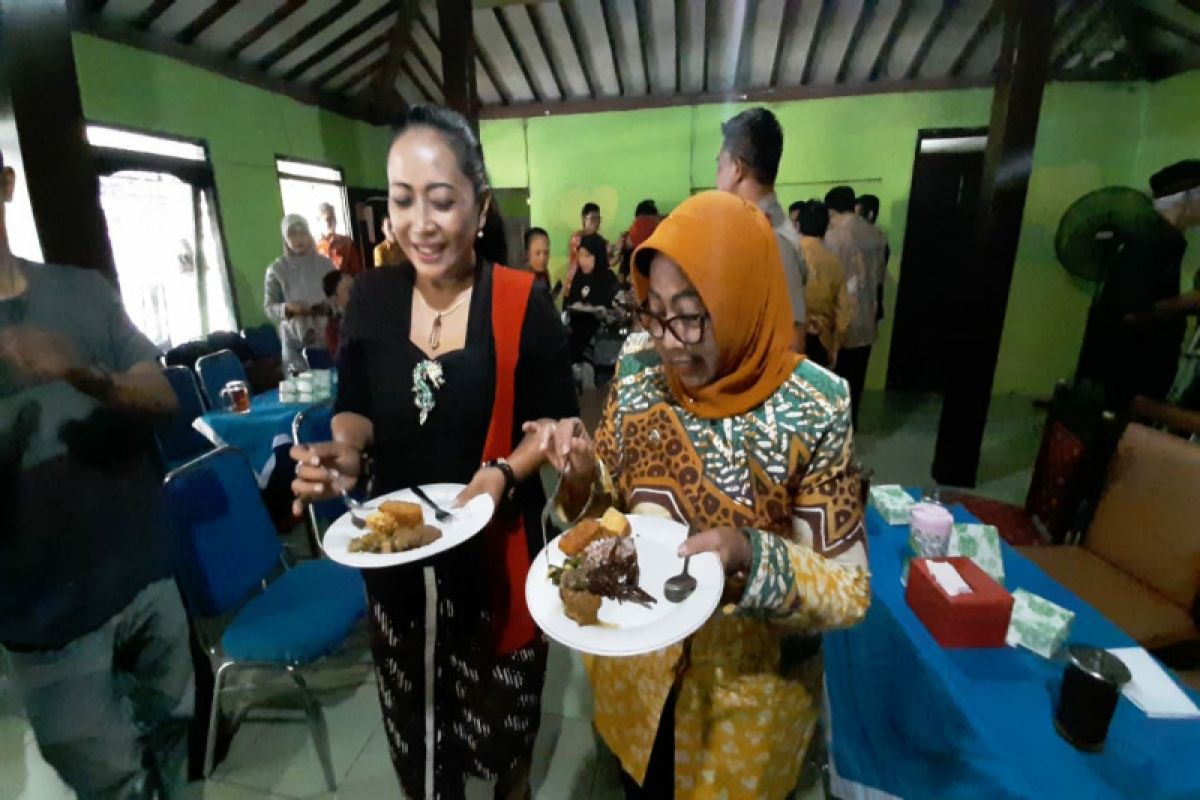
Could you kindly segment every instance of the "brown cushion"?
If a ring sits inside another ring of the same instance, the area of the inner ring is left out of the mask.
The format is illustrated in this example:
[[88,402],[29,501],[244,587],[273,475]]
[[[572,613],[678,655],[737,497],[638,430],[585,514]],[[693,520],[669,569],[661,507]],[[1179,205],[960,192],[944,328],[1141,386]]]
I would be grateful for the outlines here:
[[1086,549],[1074,547],[1020,547],[1018,551],[1106,617],[1144,647],[1151,649],[1199,638],[1200,634],[1188,613],[1151,589],[1128,576]]
[[1182,609],[1190,609],[1200,591],[1200,531],[1197,490],[1200,485],[1200,446],[1172,435],[1131,423],[1126,428],[1110,466],[1104,491],[1088,531],[1084,546],[1131,576],[1155,589]]

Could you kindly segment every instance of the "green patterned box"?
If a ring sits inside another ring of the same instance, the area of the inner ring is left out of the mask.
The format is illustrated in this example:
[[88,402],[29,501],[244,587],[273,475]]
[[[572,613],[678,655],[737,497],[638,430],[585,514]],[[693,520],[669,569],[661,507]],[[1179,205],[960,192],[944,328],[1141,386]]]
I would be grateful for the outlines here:
[[898,485],[880,485],[871,487],[870,494],[871,502],[889,525],[900,525],[909,523],[909,513],[915,502],[911,496]]
[[965,524],[954,524],[951,534],[947,556],[967,556],[985,572],[999,583],[1004,584],[1004,570],[1000,540],[997,528],[989,525]]
[[1038,596],[1019,588],[1012,593],[1014,601],[1011,618],[1005,641],[1010,646],[1022,646],[1046,658],[1052,658],[1064,644],[1069,634],[1074,613]]

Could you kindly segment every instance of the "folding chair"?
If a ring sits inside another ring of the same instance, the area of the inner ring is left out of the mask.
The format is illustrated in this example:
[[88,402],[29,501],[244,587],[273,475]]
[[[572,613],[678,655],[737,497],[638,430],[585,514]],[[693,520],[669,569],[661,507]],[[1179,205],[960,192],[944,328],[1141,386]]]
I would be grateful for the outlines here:
[[222,407],[221,391],[229,381],[248,381],[247,374],[241,360],[233,351],[226,349],[199,358],[196,362],[196,370],[210,409],[218,409]]
[[[322,659],[339,649],[366,612],[365,591],[359,573],[323,558],[290,566],[261,499],[252,468],[240,452],[223,446],[171,472],[164,481],[165,503],[180,537],[177,579],[193,617],[210,625],[195,625],[200,644],[214,664],[214,686],[204,764],[205,778],[212,772],[221,693],[237,670],[251,669],[284,673],[292,680],[303,704],[329,791],[337,791],[324,715],[300,670],[320,669]],[[220,634],[205,633],[211,624]]]
[[212,445],[207,439],[192,427],[193,421],[205,412],[204,401],[192,370],[184,366],[165,367],[163,373],[174,391],[179,405],[177,412],[159,423],[156,432],[156,437],[162,458],[169,471],[195,458],[210,449]]

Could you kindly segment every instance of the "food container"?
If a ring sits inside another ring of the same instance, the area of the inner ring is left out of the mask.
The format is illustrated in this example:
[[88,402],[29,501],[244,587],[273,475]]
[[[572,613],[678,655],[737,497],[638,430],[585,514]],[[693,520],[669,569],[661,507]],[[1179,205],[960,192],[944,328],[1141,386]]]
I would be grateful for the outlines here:
[[1053,658],[1065,642],[1069,634],[1075,613],[1020,588],[1013,592],[1013,609],[1006,641],[1010,646],[1021,646],[1046,658]]
[[947,556],[951,533],[954,523],[953,516],[944,506],[933,502],[921,502],[913,505],[909,513],[910,539],[915,554],[925,557]]
[[[906,601],[939,644],[947,648],[992,647],[1004,646],[1014,597],[968,558],[964,557],[933,558],[915,558],[911,560],[905,595]],[[952,564],[972,592],[950,597],[933,578],[928,567],[930,560]]]
[[969,524],[955,524],[952,529],[949,541],[947,555],[952,556],[966,556],[998,582],[1003,583],[1005,578],[1001,546],[998,529],[992,525]]
[[1111,721],[1123,687],[1131,680],[1130,670],[1118,657],[1102,649],[1081,645],[1072,645],[1067,652],[1067,661],[1054,718],[1055,728],[1061,736],[1078,749],[1093,752],[1103,749]]
[[279,398],[280,402],[289,404],[298,402],[297,395],[297,390],[293,379],[286,379],[279,384]]

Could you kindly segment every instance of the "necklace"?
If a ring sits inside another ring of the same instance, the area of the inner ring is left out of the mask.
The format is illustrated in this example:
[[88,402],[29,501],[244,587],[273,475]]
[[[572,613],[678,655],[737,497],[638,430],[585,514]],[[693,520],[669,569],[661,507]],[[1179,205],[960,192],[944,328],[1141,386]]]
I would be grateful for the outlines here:
[[443,318],[451,315],[466,303],[471,296],[473,287],[464,292],[457,301],[448,308],[441,311],[432,308],[426,301],[419,290],[414,289],[414,293],[419,302],[426,310],[435,315],[428,341],[430,348],[435,351],[439,349],[441,341],[442,322]]

